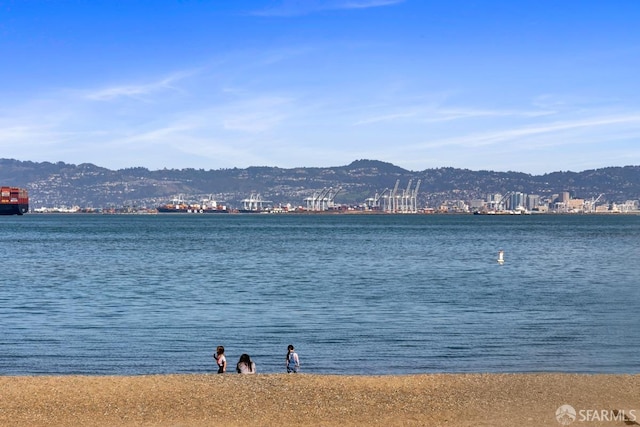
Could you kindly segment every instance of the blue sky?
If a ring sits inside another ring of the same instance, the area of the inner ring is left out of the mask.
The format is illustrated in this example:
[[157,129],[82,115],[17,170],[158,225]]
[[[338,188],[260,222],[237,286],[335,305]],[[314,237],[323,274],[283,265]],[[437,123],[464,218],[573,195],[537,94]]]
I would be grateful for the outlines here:
[[577,171],[608,166],[640,165],[640,1],[537,0],[499,1],[357,0],[152,0],[0,0],[0,157],[23,160],[94,164],[113,169],[131,167],[212,169],[255,166],[301,167],[345,165],[356,159],[384,160],[413,171],[442,167],[524,172],[538,174],[561,170]]

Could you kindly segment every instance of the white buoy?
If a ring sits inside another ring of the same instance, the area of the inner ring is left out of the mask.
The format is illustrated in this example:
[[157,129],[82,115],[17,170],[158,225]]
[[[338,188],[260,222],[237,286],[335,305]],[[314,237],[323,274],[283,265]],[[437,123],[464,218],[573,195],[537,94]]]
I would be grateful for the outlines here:
[[501,250],[498,253],[498,257],[497,261],[499,264],[503,264],[504,262],[504,252],[505,251]]

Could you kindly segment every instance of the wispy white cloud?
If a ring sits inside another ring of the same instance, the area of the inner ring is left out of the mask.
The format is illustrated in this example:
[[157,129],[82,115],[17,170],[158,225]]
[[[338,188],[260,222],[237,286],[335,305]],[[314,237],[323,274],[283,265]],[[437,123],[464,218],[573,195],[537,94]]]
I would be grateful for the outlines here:
[[402,3],[406,0],[364,0],[360,1],[350,1],[342,3],[339,8],[346,9],[361,9],[377,7],[388,6]]
[[33,138],[36,138],[42,135],[44,133],[42,131],[34,129],[29,126],[9,126],[5,127],[0,127],[0,144],[8,143],[11,144]]
[[142,100],[147,95],[166,90],[173,90],[177,91],[180,89],[174,84],[178,82],[194,75],[198,71],[181,71],[154,81],[137,84],[116,85],[88,91],[85,95],[86,99],[98,101],[108,101],[123,97],[132,98]]
[[527,110],[492,110],[470,109],[442,109],[437,111],[437,116],[425,119],[425,121],[430,122],[448,121],[461,119],[474,118],[503,117],[533,118],[537,117],[553,115],[556,111],[548,110],[537,110],[533,111]]
[[[558,133],[575,130],[583,130],[595,129],[608,126],[627,124],[639,128],[636,132],[640,137],[640,113],[634,113],[625,115],[601,117],[595,117],[579,120],[546,123],[490,132],[470,134],[459,137],[447,138],[419,145],[423,148],[431,148],[447,146],[482,147],[512,141],[517,141],[520,139],[538,135]],[[556,139],[553,144],[556,145],[566,144],[575,142],[576,140]]]
[[253,133],[259,133],[271,130],[289,117],[294,108],[292,99],[275,96],[259,96],[259,97],[244,99],[228,105],[222,110],[217,113],[221,116],[222,126],[223,130]]
[[617,97],[599,96],[596,97],[572,94],[545,93],[534,97],[531,102],[534,107],[545,109],[551,109],[559,111],[572,111],[592,109],[604,106],[619,104],[621,100]]
[[394,121],[407,119],[416,117],[417,113],[413,111],[407,111],[409,112],[389,113],[391,114],[373,116],[361,119],[360,119],[353,124],[357,126],[364,125],[376,124],[377,123]]
[[163,142],[173,138],[174,139],[181,137],[191,131],[195,130],[195,127],[182,123],[171,123],[171,124],[149,129],[144,129],[137,133],[133,133],[125,137],[120,141],[122,145],[126,145],[134,143],[154,143]]
[[270,17],[268,16],[281,17],[305,15],[319,12],[335,10],[365,9],[396,5],[405,2],[405,0],[309,0],[303,1],[285,0],[278,5],[264,9],[253,11],[251,15]]
[[310,53],[314,51],[315,49],[309,46],[296,46],[298,47],[293,47],[269,50],[264,52],[261,57],[256,64],[256,66],[268,66],[280,63],[284,61],[289,60],[293,58],[302,56]]
[[375,115],[357,120],[354,125],[366,125],[384,122],[402,121],[406,121],[410,120],[415,122],[426,123],[444,122],[449,121],[464,119],[499,117],[508,117],[531,118],[551,115],[555,113],[553,110],[488,110],[476,109],[454,108],[441,108],[435,107],[421,108],[408,109],[404,111],[379,115]]

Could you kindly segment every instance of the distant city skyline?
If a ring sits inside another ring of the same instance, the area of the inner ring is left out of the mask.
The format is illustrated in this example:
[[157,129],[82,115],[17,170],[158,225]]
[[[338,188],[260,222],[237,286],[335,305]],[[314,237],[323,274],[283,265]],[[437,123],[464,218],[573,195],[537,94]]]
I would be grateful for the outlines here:
[[640,17],[640,3],[632,0],[603,2],[505,1],[332,0],[166,1],[135,0],[130,2],[33,0],[0,2],[0,157],[41,162],[91,163],[111,169],[141,166],[153,170],[168,168],[214,169],[251,166],[322,167],[345,165],[357,159],[382,160],[412,171],[446,167],[541,174],[557,171],[580,171],[611,166],[640,165],[640,34],[635,30]]

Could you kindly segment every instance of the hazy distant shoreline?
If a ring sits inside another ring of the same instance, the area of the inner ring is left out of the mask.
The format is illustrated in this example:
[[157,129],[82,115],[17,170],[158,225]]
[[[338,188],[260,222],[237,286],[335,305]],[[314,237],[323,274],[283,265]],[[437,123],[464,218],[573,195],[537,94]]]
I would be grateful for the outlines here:
[[[255,167],[213,170],[181,169],[149,170],[145,168],[111,170],[91,164],[42,163],[0,159],[0,181],[5,185],[15,185],[29,189],[31,208],[56,207],[110,208],[143,207],[151,209],[180,197],[193,202],[212,199],[230,208],[241,208],[243,200],[253,195],[272,201],[274,205],[305,205],[305,200],[333,188],[336,204],[352,206],[363,204],[369,198],[388,196],[398,182],[397,197],[415,191],[419,207],[437,209],[444,203],[464,202],[468,204],[475,200],[487,200],[488,195],[515,191],[547,199],[567,191],[572,199],[583,199],[590,209],[599,197],[598,205],[620,204],[640,199],[639,166],[610,167],[578,172],[561,171],[538,175],[516,172],[477,171],[444,167],[419,171],[407,170],[389,163],[375,160],[358,160],[344,166],[328,167],[303,167],[287,169],[276,167]],[[423,182],[418,191],[417,182]]]

